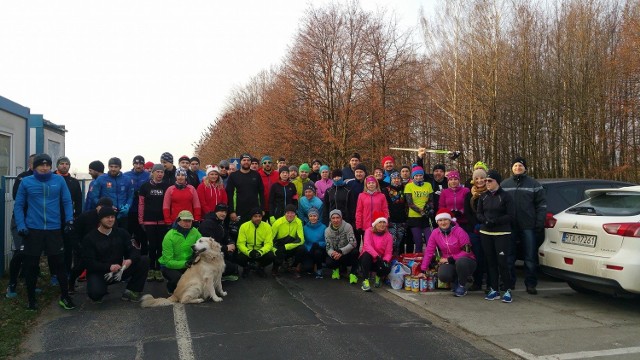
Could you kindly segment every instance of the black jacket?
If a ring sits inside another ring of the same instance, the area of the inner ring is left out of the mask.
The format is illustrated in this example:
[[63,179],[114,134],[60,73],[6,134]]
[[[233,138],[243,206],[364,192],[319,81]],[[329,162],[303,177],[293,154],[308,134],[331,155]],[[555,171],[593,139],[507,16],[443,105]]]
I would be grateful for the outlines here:
[[513,199],[515,209],[514,226],[522,230],[526,230],[535,229],[539,230],[544,229],[544,225],[547,205],[546,200],[546,192],[539,182],[525,174],[515,175],[505,180],[501,184],[501,188],[510,194]]
[[408,209],[404,192],[404,184],[402,184],[398,187],[391,185],[382,189],[382,192],[386,197],[389,209],[389,222],[398,223],[404,223],[407,221],[407,217]]
[[330,221],[329,214],[333,209],[339,209],[342,213],[343,220],[351,224],[354,224],[355,217],[356,199],[354,198],[353,191],[346,184],[338,186],[334,184],[325,193],[323,204],[322,222],[328,226]]
[[[477,210],[477,214],[476,214],[478,222],[482,224],[480,230],[483,230],[491,232],[509,232],[512,230],[511,223],[515,215],[515,209],[513,201],[509,193],[500,188],[496,192],[492,193],[488,191],[481,195],[478,201]],[[491,226],[486,222],[492,222],[494,226]]]
[[227,251],[227,245],[233,242],[230,239],[228,227],[226,227],[224,222],[218,219],[215,212],[211,212],[206,214],[198,229],[203,237],[212,237],[216,241],[222,245],[222,251],[225,252]]
[[[81,187],[79,181],[75,178],[69,175],[61,175],[56,171],[55,173],[60,175],[64,178],[70,193],[73,205],[73,218],[76,219],[82,212],[83,203],[83,199]],[[66,218],[65,217],[64,210],[61,205],[61,211],[62,219]]]
[[277,219],[285,215],[285,209],[286,205],[291,204],[297,205],[298,201],[297,198],[297,192],[296,188],[294,184],[290,182],[284,186],[279,182],[272,184],[269,195],[269,203],[270,215]]
[[127,231],[121,228],[114,227],[109,235],[104,235],[96,228],[83,238],[83,255],[88,273],[99,273],[104,274],[110,272],[110,266],[114,264],[120,264],[126,259],[130,259],[134,262],[139,261],[139,252],[134,249],[131,243],[131,237]]

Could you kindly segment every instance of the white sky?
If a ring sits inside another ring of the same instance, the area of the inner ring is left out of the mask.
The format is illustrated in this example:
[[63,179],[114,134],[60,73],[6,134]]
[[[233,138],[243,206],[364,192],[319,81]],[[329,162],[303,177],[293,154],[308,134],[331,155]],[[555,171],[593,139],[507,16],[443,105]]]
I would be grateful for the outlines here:
[[[124,171],[128,169],[134,156],[141,153],[147,161],[159,162],[161,152],[170,151],[176,161],[182,154],[192,156],[195,143],[206,128],[221,112],[232,90],[242,86],[259,72],[281,62],[309,3],[301,0],[167,1],[154,0],[136,1],[55,1],[5,0],[0,3],[0,95],[31,109],[32,114],[44,114],[45,119],[66,127],[66,154],[71,160],[73,172],[87,172],[89,162],[97,159],[106,163],[111,156],[121,157]],[[360,0],[363,9],[372,10],[381,7],[396,14],[402,28],[417,27],[420,6],[429,11],[436,0]],[[311,2],[316,6],[327,3],[323,0]]]

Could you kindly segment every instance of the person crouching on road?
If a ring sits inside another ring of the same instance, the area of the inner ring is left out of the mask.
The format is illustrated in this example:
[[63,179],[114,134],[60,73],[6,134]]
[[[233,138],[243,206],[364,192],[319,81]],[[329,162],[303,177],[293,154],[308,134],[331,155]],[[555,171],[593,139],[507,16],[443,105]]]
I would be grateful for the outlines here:
[[342,219],[342,212],[338,209],[334,209],[329,214],[330,225],[326,228],[325,233],[326,249],[328,257],[326,261],[327,268],[332,269],[332,279],[340,279],[340,269],[350,266],[351,268],[349,279],[350,284],[356,284],[358,280],[357,276],[358,266],[358,258],[357,243],[352,225]]
[[457,282],[454,295],[458,297],[466,296],[467,292],[465,285],[468,277],[473,274],[477,265],[474,254],[471,251],[471,245],[468,234],[455,222],[456,220],[450,211],[444,208],[440,208],[435,217],[439,229],[433,231],[428,241],[421,267],[422,271],[426,272],[431,259],[435,256],[436,247],[440,249],[442,255],[439,261],[438,272],[438,279],[448,283]]
[[[278,276],[279,267],[283,264],[290,258],[294,258],[296,261],[300,259],[300,250],[304,251],[304,247],[300,246],[304,244],[304,234],[302,221],[296,216],[296,205],[290,204],[285,207],[285,212],[283,216],[276,220],[272,226],[273,242],[273,250],[275,257],[272,272],[272,276]],[[293,267],[297,266],[297,262],[294,262]],[[296,277],[299,277],[299,273],[296,271]]]
[[369,278],[371,271],[375,272],[375,276],[374,287],[380,287],[382,279],[390,273],[390,261],[392,257],[393,247],[393,239],[387,228],[388,221],[382,212],[375,211],[374,214],[375,221],[372,223],[372,227],[365,230],[363,242],[363,248],[360,257],[360,264],[365,278],[362,283],[361,287],[363,291],[371,291]]
[[178,282],[188,267],[188,263],[192,258],[193,252],[192,247],[198,239],[202,237],[201,233],[197,229],[193,227],[194,218],[191,212],[187,210],[184,210],[179,213],[175,222],[170,230],[166,234],[162,243],[162,255],[159,259],[162,274],[167,281],[167,290],[169,294],[173,293],[177,286]]
[[326,225],[325,225],[319,221],[319,212],[317,208],[312,207],[307,211],[308,222],[303,226],[304,238],[304,246],[302,247],[304,250],[301,254],[301,259],[298,260],[299,266],[297,270],[299,274],[302,269],[310,271],[313,270],[317,279],[323,278],[322,269],[322,264],[326,256],[326,248],[325,235]]
[[515,212],[515,206],[511,196],[500,187],[501,175],[495,170],[490,170],[485,180],[487,191],[481,195],[477,207],[477,218],[480,224],[481,241],[488,267],[488,276],[490,283],[490,290],[484,299],[489,300],[500,299],[500,281],[505,285],[502,301],[506,303],[512,302],[510,273],[508,267],[508,259],[511,243],[511,225]]
[[[140,294],[143,290],[149,267],[149,261],[147,256],[140,256],[139,251],[132,246],[131,237],[126,230],[114,226],[116,219],[116,211],[111,207],[106,206],[100,208],[98,215],[99,223],[98,227],[85,236],[83,240],[83,251],[84,259],[87,269],[87,293],[90,299],[99,303],[107,293],[107,286],[129,277],[126,288],[121,297],[122,301],[140,301]],[[118,272],[124,268],[125,270],[117,276]]]
[[238,267],[235,262],[236,244],[231,240],[228,226],[224,224],[228,211],[228,206],[224,203],[218,203],[212,212],[206,214],[203,221],[198,229],[203,237],[211,237],[221,245],[221,250],[224,255],[225,267],[222,279],[224,281],[234,281],[238,280]]
[[[262,221],[262,211],[258,206],[250,211],[251,221],[246,222],[241,225],[238,231],[238,236],[236,244],[238,249],[237,260],[238,265],[243,266],[242,278],[248,277],[252,267],[256,269],[257,273],[262,277],[266,276],[264,268],[273,262],[274,256],[272,252],[273,246],[273,236],[271,226],[267,223]],[[256,263],[258,267],[255,267]]]

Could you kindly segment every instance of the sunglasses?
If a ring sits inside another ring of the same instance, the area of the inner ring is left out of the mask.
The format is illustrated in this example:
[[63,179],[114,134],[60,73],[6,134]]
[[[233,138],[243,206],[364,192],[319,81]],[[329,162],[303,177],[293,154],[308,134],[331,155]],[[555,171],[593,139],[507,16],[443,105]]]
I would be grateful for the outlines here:
[[261,164],[272,164],[272,162],[270,161],[266,161]]
[[220,166],[221,170],[222,169],[228,170],[229,168],[230,167]]
[[497,181],[496,180],[488,178],[484,180],[487,182],[490,183]]

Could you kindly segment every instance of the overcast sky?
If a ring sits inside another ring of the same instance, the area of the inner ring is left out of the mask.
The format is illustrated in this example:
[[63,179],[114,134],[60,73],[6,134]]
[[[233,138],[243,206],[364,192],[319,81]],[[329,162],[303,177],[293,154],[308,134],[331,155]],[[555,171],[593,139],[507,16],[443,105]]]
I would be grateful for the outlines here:
[[[192,155],[195,143],[206,128],[221,112],[232,90],[242,86],[260,71],[280,63],[290,45],[309,2],[297,0],[171,1],[148,0],[144,1],[37,1],[2,1],[0,6],[0,95],[31,109],[31,113],[44,114],[45,119],[66,127],[66,155],[70,158],[73,172],[86,172],[90,161],[100,160],[106,163],[111,156],[121,157],[125,171],[135,155],[141,154],[149,161],[158,162],[162,152],[170,151],[176,160],[181,155]],[[429,12],[436,0],[361,0],[361,6],[367,10],[385,8],[397,16],[402,28],[417,27],[420,6]],[[328,3],[323,0],[311,2],[316,6]]]

